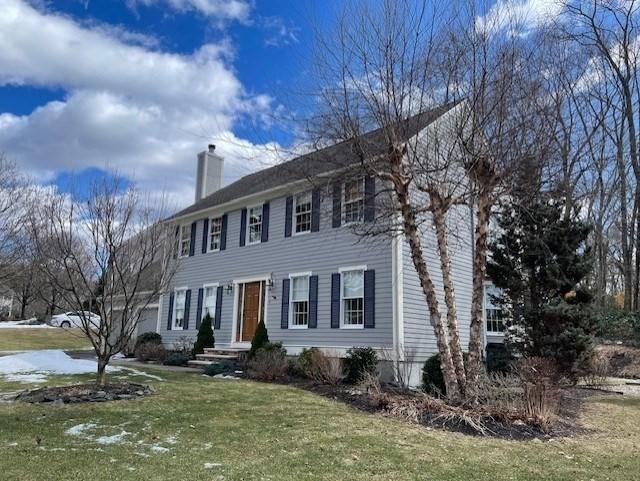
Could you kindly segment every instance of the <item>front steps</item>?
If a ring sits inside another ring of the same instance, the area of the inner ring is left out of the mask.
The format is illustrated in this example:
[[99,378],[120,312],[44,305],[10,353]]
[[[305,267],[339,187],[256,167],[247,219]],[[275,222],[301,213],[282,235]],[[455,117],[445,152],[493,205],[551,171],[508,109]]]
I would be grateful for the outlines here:
[[225,361],[230,362],[237,362],[245,357],[249,349],[241,348],[205,348],[203,354],[197,354],[195,359],[188,362],[189,367],[197,367],[203,369],[210,365]]

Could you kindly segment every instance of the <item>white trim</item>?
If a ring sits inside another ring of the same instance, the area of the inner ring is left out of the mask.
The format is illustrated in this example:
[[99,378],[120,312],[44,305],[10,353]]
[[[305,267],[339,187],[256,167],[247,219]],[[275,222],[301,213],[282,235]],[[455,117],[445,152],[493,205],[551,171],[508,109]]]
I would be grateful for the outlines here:
[[[363,176],[357,179],[349,179],[342,182],[341,187],[342,190],[341,195],[341,220],[343,226],[347,226],[358,225],[364,221],[365,203],[366,198],[365,185],[365,177]],[[362,218],[357,221],[351,221],[347,222],[345,218],[346,214],[346,184],[349,182],[355,182],[359,180],[362,185]]]
[[[263,318],[266,326],[267,318],[269,289],[269,281],[272,277],[271,274],[264,274],[264,275],[232,280],[232,283],[234,287],[234,299],[231,340],[229,345],[232,347],[247,347],[251,342],[242,342],[237,340],[238,322],[239,304],[241,300],[239,294],[239,285],[254,282],[265,282],[264,306],[259,306],[260,309],[264,308],[264,314]],[[261,294],[260,298],[261,304],[263,296]]]
[[[312,191],[307,190],[293,194],[292,224],[292,236],[298,236],[307,234],[311,233],[311,226],[313,222],[313,196]],[[302,195],[308,195],[310,208],[309,212],[310,216],[310,220],[309,229],[305,231],[297,232],[296,229],[296,215],[297,197]]]
[[[218,215],[216,216],[212,216],[208,217],[208,227],[206,235],[206,253],[219,252],[220,250],[220,246],[222,239],[222,215]],[[218,249],[210,249],[211,239],[211,228],[213,224],[213,219],[220,219],[220,227]]]
[[161,332],[161,317],[163,301],[164,296],[165,295],[161,294],[159,295],[158,306],[157,320],[156,327],[156,332],[159,333]]
[[[340,329],[364,329],[364,312],[365,308],[364,303],[364,273],[367,269],[366,265],[361,266],[347,267],[338,268],[340,275]],[[344,289],[343,274],[345,272],[352,272],[355,271],[362,271],[363,293],[362,298],[363,316],[363,320],[362,324],[345,324],[343,290]]]
[[177,326],[176,324],[177,294],[178,291],[185,291],[185,311],[186,309],[186,292],[188,291],[188,287],[174,287],[174,300],[172,308],[173,308],[172,317],[172,325],[171,330],[184,330],[184,324],[185,320],[183,317],[183,326]]
[[[313,272],[309,271],[307,272],[293,273],[289,274],[290,283],[288,305],[289,303],[288,314],[288,329],[299,330],[304,330],[309,328],[310,312],[310,303],[309,296],[310,278]],[[293,278],[302,278],[307,277],[307,324],[303,325],[293,325],[293,301],[292,297],[293,289]]]
[[[206,283],[202,285],[203,292],[202,307],[200,315],[200,319],[195,320],[200,323],[205,316],[204,309],[205,305],[206,293],[207,288],[213,287],[217,289],[219,286],[219,282],[215,282],[213,283]],[[217,296],[217,290],[215,292],[216,305],[218,301]],[[212,320],[215,320],[215,311],[213,317],[212,315]],[[216,329],[215,328],[212,322],[212,329]],[[214,305],[214,312],[215,310],[215,303]],[[223,294],[224,296],[224,291]]]
[[393,320],[392,324],[393,348],[395,355],[400,358],[395,361],[403,361],[404,355],[404,308],[403,304],[404,298],[404,283],[403,274],[404,270],[403,263],[403,239],[401,233],[397,233],[392,240],[392,298]]
[[[247,211],[247,215],[245,229],[245,246],[256,245],[262,243],[262,235],[264,224],[264,203],[246,207]],[[260,239],[251,243],[250,236],[250,210],[260,208],[261,213],[260,230]]]
[[[180,224],[179,230],[178,243],[178,253],[177,257],[180,258],[184,258],[189,257],[189,253],[191,252],[191,224]],[[188,228],[189,230],[189,250],[186,254],[182,254],[182,242],[183,244],[182,229],[184,228]]]

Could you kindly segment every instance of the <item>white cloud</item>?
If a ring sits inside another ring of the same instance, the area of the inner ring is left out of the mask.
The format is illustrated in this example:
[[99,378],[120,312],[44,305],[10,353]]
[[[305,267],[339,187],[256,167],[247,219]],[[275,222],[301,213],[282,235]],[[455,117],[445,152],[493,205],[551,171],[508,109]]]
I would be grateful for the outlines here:
[[60,88],[66,92],[66,98],[42,105],[26,116],[0,112],[0,148],[28,172],[40,179],[51,179],[58,171],[91,167],[114,169],[135,180],[146,190],[167,190],[183,206],[192,202],[196,154],[212,141],[225,158],[225,183],[277,159],[277,144],[255,145],[234,135],[231,129],[239,119],[252,118],[261,122],[272,107],[271,98],[265,95],[248,95],[228,64],[233,54],[229,43],[207,44],[191,55],[181,55],[153,50],[128,40],[121,30],[114,32],[100,25],[84,26],[67,17],[40,11],[20,0],[0,0],[0,84],[31,85]]
[[194,11],[206,16],[224,20],[234,20],[243,21],[247,20],[251,9],[249,3],[243,0],[127,0],[128,5],[132,8],[136,9],[138,5],[150,6],[156,4],[163,4],[179,12],[185,12]]
[[496,0],[487,13],[478,19],[478,26],[489,31],[496,31],[506,29],[515,30],[521,34],[549,23],[558,17],[562,9],[562,2],[559,0]]

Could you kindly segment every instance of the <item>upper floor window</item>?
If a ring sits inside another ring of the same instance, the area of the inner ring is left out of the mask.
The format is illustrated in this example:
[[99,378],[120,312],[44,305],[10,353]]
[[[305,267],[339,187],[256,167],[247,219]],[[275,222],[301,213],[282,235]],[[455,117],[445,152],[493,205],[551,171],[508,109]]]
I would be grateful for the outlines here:
[[346,182],[344,188],[344,220],[345,224],[364,221],[364,177],[356,180]]
[[341,303],[342,313],[341,318],[343,327],[364,327],[364,269],[354,269],[341,271]]
[[500,290],[492,285],[485,285],[485,307],[486,329],[487,333],[504,333],[506,325],[506,316],[502,307],[496,304],[495,299],[500,296]]
[[183,329],[184,324],[184,320],[186,300],[186,289],[178,289],[175,291],[174,318],[174,322],[173,329]]
[[291,276],[291,289],[290,302],[291,306],[290,311],[291,312],[290,325],[293,328],[305,328],[308,326],[309,316],[309,275],[295,275]]
[[222,218],[220,217],[210,219],[209,230],[209,242],[208,251],[218,251],[220,248],[221,235],[222,227]]
[[215,316],[215,312],[217,289],[217,285],[204,286],[204,294],[202,314],[203,319],[208,313],[212,320]]
[[294,216],[295,234],[302,233],[311,232],[312,206],[311,192],[307,192],[296,195],[294,201]]
[[179,248],[179,253],[180,257],[184,257],[189,256],[190,251],[191,237],[191,225],[183,225],[180,227]]
[[262,232],[262,206],[257,206],[248,209],[248,223],[247,227],[248,231],[248,243],[252,244],[261,242]]

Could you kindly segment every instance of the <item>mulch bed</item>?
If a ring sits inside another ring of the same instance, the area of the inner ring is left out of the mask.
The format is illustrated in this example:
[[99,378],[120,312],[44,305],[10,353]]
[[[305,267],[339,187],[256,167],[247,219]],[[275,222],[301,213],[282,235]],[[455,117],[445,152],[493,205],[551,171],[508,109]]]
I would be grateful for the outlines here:
[[20,392],[14,395],[12,400],[30,403],[50,403],[56,405],[65,404],[95,402],[102,402],[118,400],[129,400],[145,396],[151,394],[156,391],[150,386],[136,383],[123,383],[119,384],[109,384],[105,385],[89,384],[82,384],[58,387],[46,387],[30,390]]

